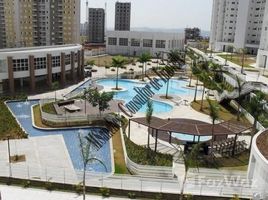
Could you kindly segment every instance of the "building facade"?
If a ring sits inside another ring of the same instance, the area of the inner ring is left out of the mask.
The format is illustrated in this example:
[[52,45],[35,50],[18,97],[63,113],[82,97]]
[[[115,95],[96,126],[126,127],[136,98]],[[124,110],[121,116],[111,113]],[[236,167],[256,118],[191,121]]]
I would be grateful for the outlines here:
[[101,8],[89,8],[88,15],[88,42],[91,43],[104,43],[105,31],[105,10]]
[[267,3],[266,0],[213,0],[213,5],[212,18],[210,40],[210,48],[216,51],[230,51],[234,48],[238,49],[243,48],[247,49],[248,53],[253,54],[257,54],[260,44],[265,11],[267,7]]
[[29,0],[25,1],[13,0],[0,0],[0,32],[1,36],[0,43],[0,48],[28,47],[35,46],[58,45],[75,43],[79,43],[80,37],[80,0]]
[[21,91],[25,88],[29,88],[28,92],[35,93],[39,85],[42,88],[51,88],[54,81],[59,81],[63,88],[68,81],[75,82],[84,78],[84,51],[81,45],[60,45],[58,46],[35,47],[21,48],[16,48],[0,50],[0,93],[4,93],[15,94],[18,90]]
[[131,11],[131,3],[128,2],[124,3],[120,2],[116,2],[115,7],[115,31],[130,31]]
[[155,56],[159,52],[167,52],[173,49],[183,50],[184,46],[184,33],[179,33],[149,32],[127,31],[107,31],[106,53],[113,55],[119,55],[138,56],[145,52],[150,52],[151,56]]
[[257,134],[254,136],[252,144],[250,159],[248,170],[248,178],[252,181],[252,185],[255,191],[254,190],[255,193],[260,195],[262,197],[258,199],[268,199],[268,194],[267,190],[268,186],[268,155],[267,151],[268,141],[268,132],[267,130],[265,131],[261,131]]

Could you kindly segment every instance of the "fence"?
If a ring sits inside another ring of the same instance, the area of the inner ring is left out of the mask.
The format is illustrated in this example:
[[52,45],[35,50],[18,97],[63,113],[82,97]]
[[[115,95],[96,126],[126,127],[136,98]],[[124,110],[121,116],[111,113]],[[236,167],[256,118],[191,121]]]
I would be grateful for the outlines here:
[[53,99],[43,99],[39,101],[39,103],[41,114],[42,120],[52,123],[56,124],[57,123],[65,123],[67,124],[79,122],[90,122],[98,120],[101,120],[108,115],[105,114],[101,115],[103,116],[97,115],[73,115],[69,116],[65,114],[63,115],[57,114],[57,115],[44,112],[42,108],[44,104],[50,103],[54,101]]

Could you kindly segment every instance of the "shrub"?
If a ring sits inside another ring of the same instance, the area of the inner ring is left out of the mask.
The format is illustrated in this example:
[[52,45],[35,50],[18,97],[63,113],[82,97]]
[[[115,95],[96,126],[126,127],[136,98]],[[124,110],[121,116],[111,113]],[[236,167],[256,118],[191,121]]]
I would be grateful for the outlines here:
[[25,180],[24,182],[23,180],[23,186],[24,188],[28,188],[30,186],[31,182],[29,180]]
[[83,193],[83,189],[82,182],[81,182],[78,184],[73,186],[75,191],[78,195],[81,195]]
[[105,187],[101,188],[100,187],[100,191],[103,197],[109,197],[110,195],[110,189],[109,189]]
[[128,198],[133,199],[137,198],[136,197],[136,194],[132,192],[129,192],[128,194]]
[[49,180],[45,183],[45,187],[48,191],[52,191],[53,187],[51,182]]
[[113,68],[110,70],[113,72],[117,71]]
[[163,195],[160,193],[161,194],[157,194],[155,197],[156,200],[162,200],[163,199]]

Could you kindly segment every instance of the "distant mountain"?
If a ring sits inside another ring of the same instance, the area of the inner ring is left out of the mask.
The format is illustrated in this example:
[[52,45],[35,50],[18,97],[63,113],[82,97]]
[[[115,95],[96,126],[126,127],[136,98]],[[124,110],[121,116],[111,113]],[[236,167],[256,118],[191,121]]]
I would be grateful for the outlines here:
[[[153,32],[176,32],[180,33],[184,32],[184,28],[170,29],[157,28],[141,27],[132,27],[131,30],[134,31],[138,31]],[[201,35],[204,37],[209,37],[210,33],[210,31],[201,30]],[[113,28],[108,28],[108,30],[113,30]]]

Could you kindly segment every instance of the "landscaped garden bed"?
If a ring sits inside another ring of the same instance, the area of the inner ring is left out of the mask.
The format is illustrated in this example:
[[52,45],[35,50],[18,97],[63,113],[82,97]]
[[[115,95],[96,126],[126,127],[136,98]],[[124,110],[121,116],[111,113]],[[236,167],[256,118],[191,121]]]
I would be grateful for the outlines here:
[[130,159],[134,162],[141,165],[163,166],[172,166],[173,160],[173,159],[172,155],[163,154],[159,153],[147,148],[137,145],[130,140],[124,135],[126,148],[129,159]]
[[7,100],[10,100],[7,98],[1,98],[0,101],[0,140],[3,140],[8,138],[9,137],[11,139],[16,139],[25,138],[28,136],[23,131],[18,124],[16,120],[11,113],[7,107],[4,102]]

